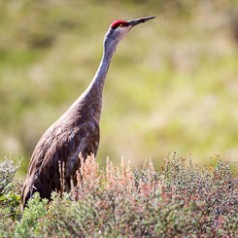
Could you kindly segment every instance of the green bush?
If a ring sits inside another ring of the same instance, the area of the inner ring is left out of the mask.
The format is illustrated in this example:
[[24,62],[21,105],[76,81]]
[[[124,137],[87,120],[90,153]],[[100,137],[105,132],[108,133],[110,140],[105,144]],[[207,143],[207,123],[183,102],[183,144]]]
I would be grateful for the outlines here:
[[38,221],[41,217],[46,215],[47,213],[47,209],[46,204],[47,206],[47,200],[45,199],[41,200],[39,194],[35,193],[33,197],[28,203],[28,207],[24,210],[24,214],[22,218],[18,224],[16,228],[15,236],[23,238],[24,237],[28,238],[29,237],[36,236],[36,235],[40,236],[41,233],[38,232],[39,228],[40,225]]
[[13,193],[14,187],[14,185],[12,181],[16,171],[18,167],[10,160],[5,159],[3,162],[0,162],[0,220],[1,218],[0,225],[0,237],[13,237],[17,219],[21,218],[20,217],[20,198],[19,194],[15,194]]
[[11,183],[16,171],[18,167],[11,160],[7,160],[7,158],[2,162],[0,162],[0,196],[4,194],[5,193],[9,192],[9,191],[11,187],[12,183]]
[[19,195],[14,195],[9,192],[1,196],[1,212],[0,237],[238,237],[238,183],[231,172],[231,164],[220,161],[210,167],[199,167],[180,159],[173,158],[167,160],[162,172],[155,170],[152,163],[148,162],[140,168],[132,170],[129,165],[122,162],[120,167],[116,167],[108,160],[105,169],[100,169],[94,158],[89,158],[82,164],[77,186],[68,194],[52,194],[52,200],[49,204],[45,199],[41,200],[38,193],[30,200],[28,206],[24,211],[21,217],[12,215],[11,208],[19,209]]

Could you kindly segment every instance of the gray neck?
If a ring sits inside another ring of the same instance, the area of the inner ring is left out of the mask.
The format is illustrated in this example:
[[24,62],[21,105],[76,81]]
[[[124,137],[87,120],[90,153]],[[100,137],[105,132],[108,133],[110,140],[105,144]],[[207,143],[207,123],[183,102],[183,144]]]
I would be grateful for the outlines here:
[[105,40],[104,47],[103,56],[97,71],[92,81],[86,90],[80,98],[81,99],[83,100],[83,104],[88,113],[93,117],[99,122],[100,118],[101,111],[102,105],[102,95],[105,81],[110,64],[111,60],[116,48],[118,42],[107,42],[107,40]]
[[99,97],[98,99],[102,99],[102,94],[105,81],[107,74],[111,61],[113,55],[116,47],[116,45],[114,45],[109,48],[105,48],[104,46],[104,50],[102,58],[100,64],[96,73],[94,77],[87,90],[88,91],[89,89],[89,93],[92,90],[96,90]]

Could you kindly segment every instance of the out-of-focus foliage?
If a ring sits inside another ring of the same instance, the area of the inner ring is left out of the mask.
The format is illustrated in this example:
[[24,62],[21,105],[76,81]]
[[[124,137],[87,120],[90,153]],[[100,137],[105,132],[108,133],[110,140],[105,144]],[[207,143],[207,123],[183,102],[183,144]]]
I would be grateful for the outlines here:
[[0,196],[4,194],[4,193],[8,193],[11,188],[13,178],[18,167],[14,164],[12,160],[10,160],[7,158],[6,157],[4,161],[0,163]]
[[0,237],[13,237],[13,232],[14,232],[17,220],[20,218],[20,199],[19,190],[16,183],[14,185],[13,180],[13,178],[18,167],[14,164],[12,160],[6,159],[4,161],[0,163]]
[[56,194],[52,195],[52,200],[48,205],[46,200],[40,200],[39,194],[35,194],[24,211],[21,219],[17,220],[12,217],[1,220],[0,225],[4,232],[0,233],[1,237],[167,237],[238,237],[238,181],[233,176],[231,170],[232,163],[216,162],[216,166],[206,167],[200,167],[181,159],[173,157],[168,159],[161,173],[156,170],[151,162],[146,163],[143,167],[132,170],[129,165],[122,161],[121,166],[115,167],[108,159],[106,169],[100,169],[95,158],[88,158],[81,168],[77,187],[69,194],[64,194],[62,199]]
[[[238,160],[238,115],[237,111],[238,91],[237,77],[238,73],[238,33],[237,1],[188,1],[184,0],[168,1],[136,1],[132,0],[115,2],[107,1],[46,0],[42,1],[15,0],[0,0],[0,6],[0,121],[0,150],[2,154],[10,152],[29,157],[37,141],[46,128],[60,116],[65,110],[83,91],[93,77],[101,57],[103,37],[111,21],[118,19],[127,19],[156,14],[156,19],[134,29],[119,46],[110,68],[104,92],[104,103],[101,121],[101,140],[98,159],[104,159],[107,155],[117,159],[123,156],[135,162],[134,157],[139,162],[150,156],[157,163],[169,153],[175,151],[180,155],[192,154],[193,160],[205,160],[217,153],[230,160]],[[29,162],[26,158],[24,166]]]

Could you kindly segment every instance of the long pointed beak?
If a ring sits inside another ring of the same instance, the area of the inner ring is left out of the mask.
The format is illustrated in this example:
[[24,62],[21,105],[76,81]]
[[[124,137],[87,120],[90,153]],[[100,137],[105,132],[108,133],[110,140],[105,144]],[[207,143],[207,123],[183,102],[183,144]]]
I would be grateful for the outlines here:
[[133,27],[141,23],[143,23],[147,21],[155,18],[155,16],[147,16],[149,17],[145,17],[137,19],[136,19],[129,21],[128,20],[129,25],[131,25]]

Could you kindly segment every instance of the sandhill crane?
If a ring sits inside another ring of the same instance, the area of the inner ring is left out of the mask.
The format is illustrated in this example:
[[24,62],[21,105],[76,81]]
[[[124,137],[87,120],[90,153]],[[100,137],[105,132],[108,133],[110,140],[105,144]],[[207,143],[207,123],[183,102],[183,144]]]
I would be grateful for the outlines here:
[[41,197],[50,199],[52,191],[58,191],[61,189],[60,182],[60,172],[59,163],[64,164],[64,172],[63,176],[64,180],[65,191],[70,191],[71,187],[71,178],[76,184],[76,172],[80,167],[79,153],[86,159],[88,155],[94,154],[96,157],[99,143],[99,125],[102,103],[102,97],[103,89],[106,77],[112,57],[120,40],[135,26],[154,18],[153,16],[142,18],[128,21],[120,20],[114,21],[109,28],[104,39],[104,50],[100,65],[93,79],[85,91],[69,108],[59,119],[48,128],[38,142],[32,154],[26,178],[24,184],[21,198],[23,208],[26,206],[27,202],[35,192],[39,192]]

